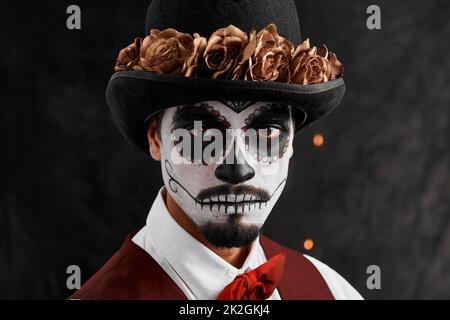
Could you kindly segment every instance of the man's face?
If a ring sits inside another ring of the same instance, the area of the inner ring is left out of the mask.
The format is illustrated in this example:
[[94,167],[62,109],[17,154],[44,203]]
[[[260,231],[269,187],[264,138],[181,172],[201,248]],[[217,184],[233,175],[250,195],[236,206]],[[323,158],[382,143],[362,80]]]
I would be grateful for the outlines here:
[[169,193],[183,211],[197,226],[204,237],[215,247],[241,247],[249,244],[257,237],[262,226],[282,192],[287,178],[289,160],[292,154],[293,124],[289,105],[264,102],[248,103],[250,106],[241,111],[228,107],[240,104],[235,102],[208,101],[199,103],[174,107],[166,110],[161,120],[161,160],[163,179]]

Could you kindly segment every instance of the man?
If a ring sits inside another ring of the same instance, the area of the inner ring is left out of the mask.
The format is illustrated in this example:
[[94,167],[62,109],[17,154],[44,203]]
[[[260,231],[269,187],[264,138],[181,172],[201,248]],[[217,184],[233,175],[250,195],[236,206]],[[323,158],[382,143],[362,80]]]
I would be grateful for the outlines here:
[[[147,13],[147,29],[152,31],[144,40],[139,40],[120,52],[115,74],[108,85],[107,100],[116,123],[126,137],[155,160],[160,161],[164,183],[153,204],[144,227],[129,236],[119,250],[72,298],[81,299],[361,299],[360,295],[340,275],[324,264],[315,259],[286,248],[259,234],[260,230],[284,188],[288,174],[288,164],[293,152],[292,143],[295,133],[328,112],[337,105],[344,92],[341,66],[331,53],[310,48],[308,42],[301,42],[297,17],[292,1],[266,1],[263,7],[255,1],[186,1],[180,9],[179,2],[154,0]],[[276,32],[281,31],[299,44],[297,48]],[[186,32],[202,32],[192,37],[174,30]],[[199,35],[211,34],[208,41]],[[256,27],[263,30],[257,33],[250,30]],[[250,32],[249,36],[240,29]]]

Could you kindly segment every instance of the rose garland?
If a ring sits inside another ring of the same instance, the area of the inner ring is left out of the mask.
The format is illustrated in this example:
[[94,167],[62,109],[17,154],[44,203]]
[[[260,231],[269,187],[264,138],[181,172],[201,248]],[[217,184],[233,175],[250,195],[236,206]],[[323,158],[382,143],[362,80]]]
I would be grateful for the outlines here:
[[192,36],[188,34],[179,32],[171,28],[163,30],[151,29],[150,34],[143,39],[137,37],[134,42],[119,52],[114,71],[137,70],[179,75],[190,77],[206,77],[214,79],[248,80],[259,81],[273,81],[302,84],[314,84],[326,82],[343,76],[343,65],[331,51],[324,45],[318,48],[310,46],[308,38],[296,47],[290,42],[278,34],[275,24],[271,24],[257,33],[253,30],[249,35],[233,25],[219,29],[212,34],[208,40],[196,33]]

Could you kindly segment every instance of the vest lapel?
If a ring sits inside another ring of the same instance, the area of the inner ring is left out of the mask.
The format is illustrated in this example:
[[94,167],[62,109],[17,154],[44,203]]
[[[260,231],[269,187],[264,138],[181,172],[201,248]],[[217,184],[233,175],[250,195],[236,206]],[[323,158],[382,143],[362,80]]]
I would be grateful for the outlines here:
[[286,254],[285,267],[283,277],[279,283],[278,288],[281,298],[285,300],[335,300],[328,286],[320,273],[312,263],[300,253],[280,245],[266,237],[262,235],[260,237],[260,242],[267,259],[279,253],[283,252]]
[[78,290],[69,299],[106,300],[186,300],[187,298],[174,282],[152,257],[141,248],[131,241],[134,233],[127,237],[120,249],[107,261],[103,267]]

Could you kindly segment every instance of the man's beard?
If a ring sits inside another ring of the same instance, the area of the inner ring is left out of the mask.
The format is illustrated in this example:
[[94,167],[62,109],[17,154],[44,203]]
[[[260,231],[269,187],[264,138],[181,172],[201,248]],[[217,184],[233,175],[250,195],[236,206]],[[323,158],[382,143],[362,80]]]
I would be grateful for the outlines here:
[[201,233],[208,242],[215,247],[220,248],[228,248],[243,247],[248,245],[258,237],[261,228],[254,225],[246,226],[240,223],[239,220],[243,217],[239,214],[235,214],[227,217],[227,221],[223,223],[208,222],[198,227]]

